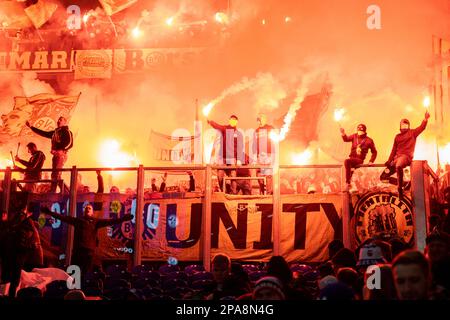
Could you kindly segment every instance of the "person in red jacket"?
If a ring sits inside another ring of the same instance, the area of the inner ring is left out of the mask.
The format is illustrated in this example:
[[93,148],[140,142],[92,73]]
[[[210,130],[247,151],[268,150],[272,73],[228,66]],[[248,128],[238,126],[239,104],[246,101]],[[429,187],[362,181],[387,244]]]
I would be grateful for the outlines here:
[[47,138],[51,139],[51,154],[53,155],[52,162],[52,168],[53,170],[51,175],[52,181],[51,192],[56,192],[57,180],[60,180],[62,172],[56,169],[62,169],[64,165],[67,160],[67,153],[69,149],[73,147],[73,134],[69,129],[67,123],[67,119],[61,116],[57,122],[57,129],[50,131],[44,131],[40,129],[33,127],[27,120],[26,124],[32,131],[41,136]]
[[[408,119],[402,119],[400,123],[400,133],[396,135],[392,149],[389,158],[385,164],[387,167],[381,175],[379,180],[397,185],[399,196],[402,197],[404,188],[403,181],[403,169],[408,166],[410,166],[413,159],[416,142],[417,137],[426,129],[427,123],[430,116],[428,110],[425,114],[425,118],[422,122],[420,126],[414,129],[410,129],[410,123]],[[397,179],[390,177],[395,173],[397,173]]]
[[[228,125],[221,125],[211,120],[207,120],[208,124],[215,129],[219,131],[220,142],[219,163],[229,165],[239,165],[245,162],[245,152],[244,137],[241,131],[237,127],[238,121],[238,117],[231,114]],[[218,170],[218,180],[220,188],[223,189],[223,183],[224,175],[227,174],[227,176],[236,177],[236,169],[230,169],[228,170]],[[237,184],[236,180],[231,180],[231,194],[237,194]]]
[[373,164],[377,156],[377,151],[373,139],[367,136],[367,128],[365,124],[359,124],[357,127],[357,133],[347,136],[343,128],[340,129],[343,141],[352,143],[351,150],[349,157],[344,163],[346,172],[346,178],[347,190],[351,182],[351,178],[355,169],[358,166],[364,163],[364,161],[369,150],[371,151],[371,157],[368,164]]

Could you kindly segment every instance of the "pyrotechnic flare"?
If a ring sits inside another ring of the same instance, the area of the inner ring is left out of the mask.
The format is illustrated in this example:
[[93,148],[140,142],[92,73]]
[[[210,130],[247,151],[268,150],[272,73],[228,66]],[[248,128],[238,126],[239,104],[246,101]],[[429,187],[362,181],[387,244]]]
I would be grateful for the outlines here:
[[429,96],[425,96],[423,100],[423,105],[427,110],[430,106],[430,98]]
[[343,108],[339,108],[334,110],[334,119],[339,125],[341,128],[341,123],[340,123],[344,117],[346,110]]
[[171,26],[173,25],[174,21],[174,17],[170,17],[165,20],[166,25],[170,27]]

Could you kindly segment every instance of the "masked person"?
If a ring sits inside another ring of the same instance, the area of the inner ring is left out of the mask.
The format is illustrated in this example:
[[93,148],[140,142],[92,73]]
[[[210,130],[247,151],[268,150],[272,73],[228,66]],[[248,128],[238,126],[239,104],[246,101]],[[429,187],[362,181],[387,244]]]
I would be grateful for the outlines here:
[[59,117],[57,124],[57,129],[50,131],[44,131],[40,129],[33,127],[27,120],[26,124],[32,131],[41,136],[46,138],[51,139],[51,154],[53,155],[52,160],[52,172],[51,177],[52,179],[51,192],[56,192],[57,181],[61,179],[62,172],[56,169],[62,169],[64,165],[67,160],[67,156],[68,150],[72,148],[73,144],[73,135],[69,128],[67,124],[67,119],[63,117]]
[[41,207],[41,212],[49,215],[56,219],[60,220],[74,226],[74,246],[71,263],[75,265],[78,265],[83,273],[90,271],[92,271],[94,254],[97,244],[97,237],[98,229],[131,220],[134,217],[130,214],[126,214],[122,218],[114,219],[102,219],[94,218],[94,213],[92,205],[87,205],[84,209],[84,216],[80,218],[65,216],[51,211],[49,208]]
[[[275,147],[271,138],[270,137],[271,132],[274,132],[274,127],[268,124],[267,123],[267,118],[265,114],[260,114],[257,119],[258,127],[255,131],[253,139],[253,155],[256,156],[256,160],[257,164],[265,165],[272,164],[274,160],[273,156],[275,152]],[[258,177],[259,176],[266,176],[267,186],[265,184],[263,179],[259,180],[258,181],[260,189],[260,194],[272,194],[272,174],[271,169],[258,169],[256,173]]]
[[340,129],[343,141],[352,143],[350,154],[348,159],[345,160],[344,164],[346,172],[346,178],[347,190],[348,190],[354,170],[360,165],[363,164],[369,150],[371,151],[371,157],[369,161],[369,165],[373,164],[377,156],[377,151],[374,142],[367,134],[367,127],[363,124],[359,124],[357,127],[357,133],[347,136],[343,128]]
[[[402,197],[404,188],[403,181],[403,169],[408,166],[410,166],[413,159],[416,142],[417,137],[426,129],[427,123],[430,116],[427,110],[425,117],[420,126],[414,129],[410,129],[410,123],[408,119],[402,119],[400,123],[400,133],[395,136],[394,142],[391,153],[385,164],[386,168],[380,177],[380,181],[388,182],[392,184],[397,185],[399,196]],[[390,177],[395,173],[397,173],[397,179]]]
[[[213,128],[219,131],[220,147],[219,155],[222,165],[225,161],[225,165],[237,165],[245,162],[244,143],[244,138],[242,133],[237,129],[238,117],[232,114],[229,119],[228,125],[222,125],[210,120],[206,120]],[[218,170],[218,180],[220,188],[223,192],[223,181],[225,174],[230,177],[236,177],[236,169],[230,169],[226,170]],[[230,193],[237,194],[237,184],[236,180],[232,180],[231,183]]]

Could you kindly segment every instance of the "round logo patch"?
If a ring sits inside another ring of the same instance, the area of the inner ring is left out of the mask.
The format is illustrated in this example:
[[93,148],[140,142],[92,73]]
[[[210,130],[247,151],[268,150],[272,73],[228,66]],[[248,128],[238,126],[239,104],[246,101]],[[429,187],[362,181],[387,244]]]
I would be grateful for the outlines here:
[[397,195],[386,192],[379,192],[375,193],[369,193],[360,198],[356,204],[354,209],[355,227],[355,233],[358,243],[364,242],[367,239],[379,235],[390,237],[398,237],[408,244],[412,244],[414,237],[414,229],[412,203],[408,198],[400,199]]

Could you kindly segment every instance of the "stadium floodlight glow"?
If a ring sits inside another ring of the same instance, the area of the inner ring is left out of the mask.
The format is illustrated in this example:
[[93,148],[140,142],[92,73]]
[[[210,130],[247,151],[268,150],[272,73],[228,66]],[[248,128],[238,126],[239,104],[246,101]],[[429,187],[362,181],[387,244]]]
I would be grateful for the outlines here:
[[292,18],[288,16],[286,16],[285,19],[285,23],[288,23],[292,21]]
[[266,19],[262,19],[262,22],[261,20],[262,25],[266,25]]
[[215,15],[215,21],[220,24],[228,24],[229,20],[228,15],[222,12],[217,12]]
[[171,26],[173,25],[174,21],[174,17],[170,17],[165,20],[166,25],[170,27]]
[[142,34],[142,32],[138,26],[136,26],[132,31],[132,36],[135,38],[139,38]]

